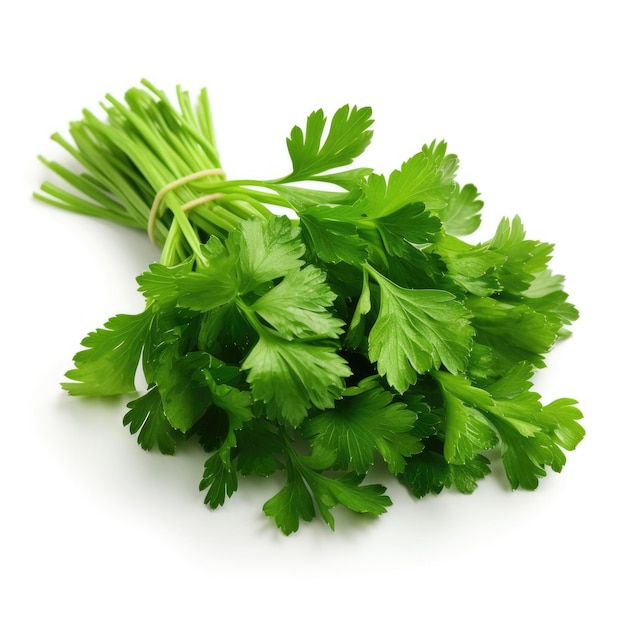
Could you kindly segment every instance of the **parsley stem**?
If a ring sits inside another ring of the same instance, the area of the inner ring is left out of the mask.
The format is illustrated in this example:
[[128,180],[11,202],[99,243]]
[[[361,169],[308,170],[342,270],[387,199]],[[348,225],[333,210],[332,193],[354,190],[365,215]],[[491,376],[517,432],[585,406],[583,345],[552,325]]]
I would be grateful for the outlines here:
[[178,227],[177,222],[173,222],[170,228],[161,253],[160,263],[167,266],[174,265],[181,260],[178,255]]
[[[280,185],[274,185],[267,182],[251,179],[237,179],[237,180],[213,182],[210,183],[198,181],[198,187],[205,191],[219,191],[225,193],[233,193],[246,195],[250,198],[256,199],[259,203],[264,203],[294,209],[294,205],[278,193],[263,191],[257,188],[262,188],[276,190],[280,189]],[[262,212],[268,216],[272,213],[264,206]]]
[[37,193],[32,194],[36,199],[41,200],[59,208],[73,212],[95,217],[105,218],[116,223],[135,228],[141,228],[131,216],[104,208],[73,195],[58,187],[49,183],[45,183],[41,186],[41,190],[49,196]]
[[248,306],[240,296],[238,296],[235,301],[236,305],[239,310],[244,316],[259,336],[263,336],[267,332],[270,330],[262,325],[254,311]]
[[246,194],[236,193],[229,193],[220,199],[220,204],[227,207],[231,214],[235,215],[240,219],[248,219],[254,217],[259,217],[266,218],[270,216],[269,210],[259,201]]

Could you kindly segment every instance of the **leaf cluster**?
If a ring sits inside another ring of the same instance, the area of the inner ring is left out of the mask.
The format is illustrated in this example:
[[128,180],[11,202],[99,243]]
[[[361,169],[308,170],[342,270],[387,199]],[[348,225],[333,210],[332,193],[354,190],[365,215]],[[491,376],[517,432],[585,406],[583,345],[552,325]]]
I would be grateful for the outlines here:
[[[72,395],[101,396],[135,393],[138,373],[145,382],[144,391],[129,402],[124,421],[143,448],[169,454],[193,439],[208,452],[200,485],[209,508],[220,507],[237,489],[241,476],[283,473],[284,485],[263,508],[286,535],[318,515],[334,529],[333,509],[340,504],[356,513],[379,516],[391,505],[384,486],[367,481],[371,468],[382,465],[418,498],[450,487],[469,494],[491,470],[485,451],[497,450],[512,488],[535,489],[548,467],[558,473],[584,434],[575,400],[564,398],[545,404],[531,386],[532,375],[578,315],[563,288],[563,279],[548,268],[554,246],[527,238],[519,216],[501,221],[493,237],[475,245],[460,238],[478,229],[482,204],[475,186],[456,183],[458,160],[442,141],[426,145],[387,177],[366,168],[346,169],[365,149],[372,138],[370,109],[344,106],[328,121],[321,109],[311,114],[303,128],[295,126],[286,141],[293,171],[272,181],[229,181],[210,178],[171,195],[158,225],[164,249],[162,258],[136,279],[147,304],[141,313],[117,315],[86,337],[62,388]],[[149,200],[170,179],[219,165],[205,93],[195,115],[185,94],[179,91],[180,114],[161,92],[148,85],[153,94],[131,89],[125,106],[112,99],[108,124],[89,114],[72,128],[79,145],[70,150],[88,170],[80,178],[50,163],[75,189],[103,202],[96,215],[146,227]],[[39,197],[65,209],[88,213],[85,199],[47,184]],[[186,211],[182,202],[207,192],[210,199],[198,210]],[[311,181],[333,186],[333,192],[299,184]],[[288,208],[296,217],[292,219],[268,207]]]

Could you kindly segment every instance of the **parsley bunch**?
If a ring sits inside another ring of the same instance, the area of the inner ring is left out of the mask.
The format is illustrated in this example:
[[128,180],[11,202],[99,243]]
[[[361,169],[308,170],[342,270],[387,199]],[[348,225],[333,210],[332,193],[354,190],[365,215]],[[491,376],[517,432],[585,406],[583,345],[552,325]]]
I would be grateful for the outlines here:
[[563,290],[563,279],[548,268],[553,245],[527,239],[520,218],[502,219],[492,239],[473,245],[460,238],[477,230],[482,206],[476,187],[455,182],[458,160],[442,142],[429,144],[386,177],[366,168],[346,169],[371,141],[371,109],[343,106],[328,121],[322,109],[314,112],[286,139],[292,171],[275,180],[227,180],[220,165],[206,90],[194,108],[187,93],[178,88],[176,104],[145,80],[141,88],[129,89],[123,103],[107,95],[104,121],[88,111],[69,127],[73,142],[53,136],[85,170],[80,174],[56,162],[42,161],[69,184],[70,190],[45,182],[36,197],[60,208],[146,230],[162,250],[161,259],[136,279],[146,302],[143,312],[116,315],[85,338],[62,387],[73,396],[106,396],[135,393],[138,368],[145,380],[144,391],[130,400],[124,421],[143,448],[173,455],[177,447],[195,439],[208,453],[200,486],[211,509],[222,505],[237,489],[240,476],[282,474],[286,483],[263,507],[286,535],[319,514],[333,529],[332,509],[339,504],[359,513],[381,515],[391,503],[383,486],[365,480],[374,463],[384,464],[417,498],[452,487],[469,494],[491,469],[485,451],[497,449],[512,488],[534,489],[548,466],[558,473],[566,462],[563,450],[573,450],[584,436],[575,400],[564,398],[544,405],[531,387],[532,374],[578,314]]

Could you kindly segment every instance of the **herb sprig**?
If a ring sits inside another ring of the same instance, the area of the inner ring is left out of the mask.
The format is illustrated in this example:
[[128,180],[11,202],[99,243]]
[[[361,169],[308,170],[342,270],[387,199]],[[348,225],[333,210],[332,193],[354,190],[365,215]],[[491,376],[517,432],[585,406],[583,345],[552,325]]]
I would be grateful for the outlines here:
[[[143,312],[116,315],[86,337],[62,386],[71,396],[135,395],[123,420],[143,448],[169,454],[194,439],[208,454],[200,485],[209,508],[219,507],[236,491],[240,477],[284,473],[285,485],[263,508],[286,535],[318,515],[334,529],[332,510],[338,503],[358,513],[379,516],[391,503],[382,485],[367,483],[368,472],[378,458],[417,498],[452,487],[470,494],[491,468],[484,451],[498,449],[511,487],[534,489],[548,468],[560,472],[565,462],[564,450],[573,450],[584,436],[575,400],[564,398],[545,405],[531,387],[532,372],[545,365],[545,355],[579,315],[563,289],[563,279],[548,268],[554,246],[527,238],[519,216],[501,221],[493,237],[476,245],[460,239],[478,229],[482,204],[475,186],[456,183],[457,159],[442,141],[426,145],[387,177],[366,168],[350,167],[372,141],[371,109],[343,106],[328,120],[321,109],[310,114],[303,127],[295,126],[286,140],[292,171],[270,181],[226,179],[218,154],[207,92],[203,90],[194,108],[188,93],[178,87],[176,103],[147,81],[127,92],[123,102],[107,95],[104,121],[88,111],[70,126],[71,142],[56,134],[52,136],[83,168],[81,175],[58,163],[41,159],[66,185],[44,183],[36,197],[54,206],[145,230],[162,249],[161,258],[136,279],[146,302]],[[139,369],[146,383],[141,393],[134,388]]]

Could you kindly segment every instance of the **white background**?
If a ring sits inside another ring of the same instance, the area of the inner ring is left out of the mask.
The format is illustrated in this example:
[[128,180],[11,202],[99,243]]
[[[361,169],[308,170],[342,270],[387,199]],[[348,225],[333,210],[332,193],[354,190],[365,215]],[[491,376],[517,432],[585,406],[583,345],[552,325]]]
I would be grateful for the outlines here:
[[[624,184],[625,160],[624,37],[620,2],[396,2],[274,2],[131,2],[20,1],[0,8],[2,237],[2,411],[0,551],[0,621],[4,624],[82,624],[327,623],[550,624],[624,624],[624,419]],[[535,493],[508,491],[498,466],[471,497],[448,492],[416,502],[392,480],[387,481],[394,505],[379,521],[365,522],[338,511],[335,534],[318,521],[285,538],[260,511],[279,485],[278,480],[248,480],[221,511],[208,511],[197,488],[205,456],[194,449],[172,458],[141,451],[121,423],[124,401],[90,402],[64,396],[58,385],[82,337],[115,313],[141,310],[133,278],[159,256],[143,234],[36,204],[29,196],[48,175],[35,155],[60,156],[48,135],[60,131],[86,107],[94,110],[107,91],[119,96],[145,76],[170,93],[178,82],[193,93],[206,84],[210,91],[222,160],[230,178],[276,176],[288,171],[284,137],[316,107],[330,111],[346,102],[374,107],[375,138],[362,163],[386,174],[432,139],[445,139],[461,159],[460,181],[476,183],[486,204],[479,238],[488,239],[501,216],[520,214],[531,237],[556,243],[553,268],[567,275],[567,288],[582,313],[571,338],[557,347],[535,382],[546,401],[569,395],[580,400],[587,436],[559,476],[551,472]]]

